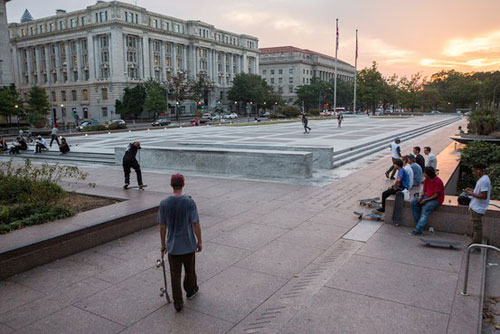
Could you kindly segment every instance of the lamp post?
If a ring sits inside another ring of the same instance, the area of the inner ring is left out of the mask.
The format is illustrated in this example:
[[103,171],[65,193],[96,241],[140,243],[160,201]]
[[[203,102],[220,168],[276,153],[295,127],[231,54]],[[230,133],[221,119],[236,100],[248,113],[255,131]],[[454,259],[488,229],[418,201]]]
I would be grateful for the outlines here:
[[64,105],[62,104],[60,105],[61,109],[61,115],[62,119],[63,127],[65,126],[64,115]]

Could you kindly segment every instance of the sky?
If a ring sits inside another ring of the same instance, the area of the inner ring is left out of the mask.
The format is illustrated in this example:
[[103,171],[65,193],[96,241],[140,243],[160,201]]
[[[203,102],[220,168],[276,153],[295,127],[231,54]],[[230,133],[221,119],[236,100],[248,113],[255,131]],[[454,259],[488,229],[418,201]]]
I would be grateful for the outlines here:
[[[258,37],[260,47],[267,47],[291,45],[335,56],[335,19],[339,18],[339,58],[354,65],[355,49],[355,29],[359,30],[359,48],[358,69],[370,66],[375,60],[384,76],[409,76],[420,71],[427,77],[441,70],[453,69],[466,72],[500,70],[500,0],[350,0],[212,0],[208,1],[196,0],[168,1],[152,0],[122,0],[145,8],[151,11],[187,20],[199,20],[212,24],[217,28]],[[29,10],[35,19],[53,15],[58,7],[69,11],[81,9],[96,2],[87,0],[13,0],[7,4],[8,22],[18,22],[25,9]]]

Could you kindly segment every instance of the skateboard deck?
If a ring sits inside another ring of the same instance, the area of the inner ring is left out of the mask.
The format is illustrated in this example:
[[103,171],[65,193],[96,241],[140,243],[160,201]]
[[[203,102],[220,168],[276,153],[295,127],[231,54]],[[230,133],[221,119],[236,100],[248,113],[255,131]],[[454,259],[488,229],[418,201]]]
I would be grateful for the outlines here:
[[379,221],[383,220],[384,218],[384,216],[383,215],[372,212],[370,213],[363,213],[354,211],[353,213],[358,216],[358,219],[369,218],[369,219],[373,219]]
[[161,287],[160,290],[160,297],[162,297],[165,295],[167,302],[167,303],[171,303],[171,302],[167,289],[167,283],[166,274],[165,263],[163,255],[162,255],[161,259],[158,259],[156,264],[156,268],[162,267],[164,282],[164,287]]
[[462,247],[461,243],[453,241],[446,240],[430,239],[424,238],[420,238],[420,241],[427,246],[457,249],[463,248]]
[[392,218],[392,221],[394,225],[398,226],[402,223],[403,217],[404,199],[404,195],[402,191],[398,191],[395,195],[395,201]]
[[129,186],[125,188],[124,186],[124,189],[132,189],[136,188],[142,190],[148,186],[146,185],[142,185],[144,186]]
[[377,207],[381,205],[380,201],[379,203],[380,197],[373,197],[375,198],[360,199],[359,201],[359,205],[361,206],[365,206],[371,208]]

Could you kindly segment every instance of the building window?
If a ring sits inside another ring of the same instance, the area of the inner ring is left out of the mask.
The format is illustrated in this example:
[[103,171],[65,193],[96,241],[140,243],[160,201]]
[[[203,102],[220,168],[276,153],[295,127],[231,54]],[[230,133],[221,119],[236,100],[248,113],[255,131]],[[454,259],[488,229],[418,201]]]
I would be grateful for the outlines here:
[[88,109],[87,107],[83,107],[83,118],[86,119],[88,118]]
[[283,81],[282,77],[281,79],[280,77],[278,80],[278,84],[279,82],[281,84]]
[[77,100],[77,92],[76,90],[72,90],[72,100],[75,101]]
[[102,107],[102,117],[108,117],[108,108],[106,107]]
[[108,100],[108,92],[107,88],[102,88],[101,92],[102,94],[102,100]]
[[39,25],[39,33],[44,33],[44,26],[43,25]]
[[55,91],[51,91],[52,101],[56,101],[56,92]]
[[53,32],[54,30],[54,23],[49,23],[49,32]]
[[281,69],[279,69],[278,72],[278,74],[283,74],[283,70]]
[[83,89],[82,92],[82,100],[87,101],[89,100],[88,94],[88,90],[87,89]]
[[293,86],[289,86],[289,93],[294,93],[294,89]]
[[271,78],[270,80],[271,84],[274,84],[275,82],[274,78]]
[[66,117],[66,108],[64,107],[61,108],[62,116],[63,118]]
[[268,70],[263,69],[265,70],[262,70],[262,74],[265,75],[266,75],[267,71]]
[[62,101],[66,101],[66,92],[67,91],[63,90],[61,92]]
[[293,83],[293,77],[289,77],[289,83]]
[[270,72],[271,75],[274,75],[275,73],[274,69],[271,69]]
[[86,25],[86,17],[84,16],[82,17],[81,18],[81,25],[84,26]]
[[289,70],[289,74],[293,74],[294,72],[293,68],[290,68]]
[[279,86],[281,87],[278,87],[278,92],[279,94],[283,94],[283,87]]
[[75,19],[70,19],[70,26],[71,28],[75,28],[76,27],[76,23]]
[[66,28],[66,23],[65,21],[61,21],[60,20],[59,25],[60,30],[62,30]]
[[30,27],[30,35],[34,35],[34,28],[32,27]]

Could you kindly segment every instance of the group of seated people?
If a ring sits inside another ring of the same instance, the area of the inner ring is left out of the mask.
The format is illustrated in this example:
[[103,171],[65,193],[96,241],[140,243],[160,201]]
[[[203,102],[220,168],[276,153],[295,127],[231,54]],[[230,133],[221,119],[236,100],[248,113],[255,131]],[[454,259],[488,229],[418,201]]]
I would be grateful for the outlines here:
[[[430,213],[443,203],[445,194],[443,181],[436,175],[436,168],[437,160],[434,155],[429,163],[425,165],[425,160],[420,154],[420,147],[415,147],[412,154],[405,155],[400,159],[393,159],[394,165],[393,167],[396,172],[396,176],[394,184],[382,193],[382,206],[376,210],[380,212],[385,212],[385,204],[388,197],[395,194],[400,191],[410,191],[413,187],[416,191],[411,202],[411,207],[416,226],[410,235],[420,235],[425,227],[429,218]],[[425,151],[428,156],[430,152],[430,148],[426,146]]]
[[[0,139],[0,152],[7,152],[8,150],[9,155],[16,155],[21,153],[21,151],[25,151],[29,148],[26,139],[22,136],[17,136],[15,140],[10,147],[5,139]],[[44,150],[48,150],[48,145],[47,141],[43,137],[39,135],[36,139],[35,144],[35,153],[40,153]],[[69,152],[70,148],[65,138],[63,136],[59,145],[59,150],[61,154],[65,154]]]

